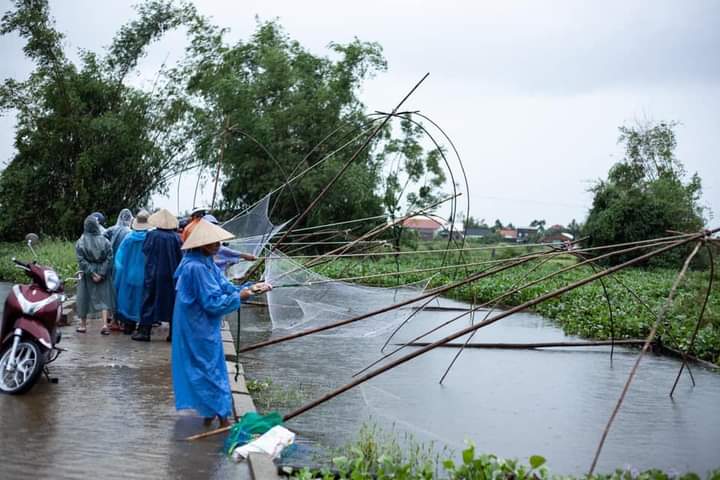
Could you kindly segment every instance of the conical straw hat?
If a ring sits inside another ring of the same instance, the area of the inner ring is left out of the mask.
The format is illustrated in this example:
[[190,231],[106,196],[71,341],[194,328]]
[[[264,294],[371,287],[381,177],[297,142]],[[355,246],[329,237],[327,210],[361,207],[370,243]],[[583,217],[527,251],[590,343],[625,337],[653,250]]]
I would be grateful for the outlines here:
[[189,236],[182,245],[182,249],[186,250],[203,246],[218,242],[220,242],[234,238],[233,234],[216,225],[204,220],[200,220],[196,225]]
[[178,221],[176,217],[168,210],[163,208],[159,210],[153,214],[148,218],[149,223],[160,229],[173,230],[178,229]]
[[133,220],[132,223],[132,229],[138,231],[148,230],[154,226],[149,223],[149,219],[150,215],[148,211],[144,209],[141,209]]

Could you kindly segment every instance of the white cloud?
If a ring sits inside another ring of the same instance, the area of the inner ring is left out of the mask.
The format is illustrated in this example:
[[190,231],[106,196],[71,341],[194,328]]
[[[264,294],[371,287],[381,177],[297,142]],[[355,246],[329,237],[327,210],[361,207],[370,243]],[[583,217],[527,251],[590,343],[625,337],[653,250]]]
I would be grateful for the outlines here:
[[[521,224],[540,217],[557,224],[584,218],[591,199],[587,192],[588,182],[603,176],[620,152],[615,144],[618,126],[639,117],[680,121],[678,155],[689,171],[698,171],[705,183],[704,203],[717,209],[720,204],[720,179],[715,153],[720,145],[717,135],[720,125],[720,58],[716,51],[720,41],[719,2],[621,2],[529,1],[495,2],[367,1],[357,5],[343,2],[250,1],[230,2],[219,0],[195,2],[202,13],[213,16],[215,23],[231,28],[230,40],[246,39],[254,30],[256,13],[263,19],[278,18],[289,34],[316,54],[327,54],[326,46],[330,41],[347,42],[354,37],[382,44],[391,69],[365,84],[361,95],[369,109],[389,110],[427,70],[432,76],[408,102],[407,108],[423,110],[449,132],[466,162],[471,183],[471,215]],[[100,2],[77,0],[73,2],[51,1],[58,28],[66,34],[69,45],[97,50],[109,44],[120,25],[132,17],[131,1]],[[152,47],[133,83],[148,84],[164,59],[179,59],[186,42],[178,31]],[[0,76],[23,75],[30,71],[17,38],[2,37],[0,47],[4,60]],[[0,120],[0,159],[12,156],[11,120]],[[157,198],[155,203],[177,209],[175,194],[168,199]],[[192,192],[181,195],[181,211],[190,207]]]

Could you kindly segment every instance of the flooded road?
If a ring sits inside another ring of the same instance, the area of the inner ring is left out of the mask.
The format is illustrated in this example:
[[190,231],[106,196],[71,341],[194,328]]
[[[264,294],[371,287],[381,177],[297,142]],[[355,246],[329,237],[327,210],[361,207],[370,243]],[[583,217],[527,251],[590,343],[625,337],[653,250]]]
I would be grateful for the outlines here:
[[[401,434],[409,433],[417,440],[460,451],[468,439],[475,442],[478,451],[523,459],[535,454],[544,455],[553,473],[578,474],[586,473],[603,430],[637,354],[637,350],[617,349],[611,366],[607,347],[519,351],[466,349],[442,386],[437,383],[456,350],[439,348],[370,381],[288,422],[288,427],[298,432],[298,450],[287,462],[296,464],[310,462],[328,446],[337,446],[352,439],[362,424],[368,421]],[[606,442],[597,471],[608,472],[618,468],[659,468],[680,472],[691,470],[702,474],[720,466],[720,375],[697,366],[692,367],[698,385],[693,389],[686,374],[682,378],[673,400],[667,396],[680,364],[677,360],[647,354]],[[350,381],[352,374],[377,359],[385,337],[362,337],[338,329],[249,352],[241,358],[248,378],[272,381],[271,402],[285,413]],[[569,340],[562,331],[535,314],[518,314],[479,331],[473,342],[533,342]],[[243,345],[282,334],[271,331],[266,309],[245,308],[241,320]],[[459,312],[422,312],[395,340],[404,342],[452,317]],[[462,324],[433,333],[431,339],[438,339],[469,322],[465,319]],[[259,409],[268,407],[255,399]]]
[[[605,347],[591,349],[558,349],[538,351],[469,350],[462,354],[443,386],[437,382],[456,350],[439,348],[291,420],[287,426],[298,433],[298,446],[286,461],[293,464],[311,464],[331,446],[335,447],[353,438],[362,424],[367,421],[458,452],[468,439],[475,442],[479,451],[524,459],[534,454],[544,455],[553,473],[585,473],[602,431],[635,358],[637,351],[618,349],[612,367]],[[174,411],[169,360],[169,347],[160,331],[151,344],[133,342],[121,334],[102,337],[96,319],[87,334],[77,334],[72,327],[64,327],[62,346],[68,349],[50,369],[59,384],[49,384],[44,378],[25,396],[0,395],[0,451],[3,457],[2,479],[26,478],[30,475],[53,478],[87,478],[90,473],[107,478],[248,478],[244,465],[235,465],[222,456],[220,437],[193,443],[181,441],[186,436],[203,430],[200,419]],[[720,465],[720,375],[695,366],[696,388],[683,376],[673,401],[667,396],[680,362],[650,354],[644,361],[609,436],[598,469],[603,472],[626,467],[642,469],[656,467],[681,472],[692,470],[701,474]],[[385,336],[357,337],[358,329],[347,335],[341,329],[253,351],[241,358],[248,378],[273,381],[267,403],[256,402],[261,410],[275,405],[282,414],[349,381],[352,374],[377,358]],[[559,341],[569,338],[538,315],[519,314],[480,331],[475,342]],[[247,307],[240,318],[243,345],[273,336],[266,309]],[[402,331],[396,341],[405,341],[458,313],[454,312],[424,312]],[[8,286],[0,283],[0,299],[4,299]],[[446,329],[432,335],[436,339],[450,331]]]
[[[249,478],[245,466],[231,463],[221,454],[222,437],[191,443],[181,440],[187,436],[204,430],[201,419],[177,413],[174,408],[169,359],[171,345],[164,341],[166,331],[157,332],[152,343],[134,342],[119,332],[107,337],[99,334],[100,320],[90,321],[88,334],[75,333],[74,327],[64,327],[61,346],[67,349],[50,368],[51,376],[59,378],[59,384],[50,384],[43,376],[27,394],[19,396],[0,395],[0,450],[3,460],[0,475],[2,479],[49,478],[113,478],[136,479],[177,478],[198,479]],[[0,312],[9,286],[0,283]]]

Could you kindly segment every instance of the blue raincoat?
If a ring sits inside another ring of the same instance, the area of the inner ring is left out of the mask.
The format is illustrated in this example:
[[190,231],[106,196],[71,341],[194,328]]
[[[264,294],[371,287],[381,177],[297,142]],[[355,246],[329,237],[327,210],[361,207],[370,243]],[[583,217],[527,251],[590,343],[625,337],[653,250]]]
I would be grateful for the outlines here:
[[144,325],[150,325],[156,322],[170,321],[173,316],[173,308],[175,297],[174,273],[182,258],[181,243],[179,235],[173,230],[156,229],[148,232],[143,247],[143,252],[146,256],[145,273],[145,289],[140,323]]
[[242,254],[241,252],[232,249],[223,245],[222,244],[218,252],[214,257],[214,262],[220,269],[223,273],[230,266],[235,264],[239,261]]
[[224,419],[232,413],[232,398],[222,345],[221,326],[223,316],[238,309],[241,303],[239,289],[229,282],[214,263],[212,257],[191,249],[184,256],[175,274],[177,292],[173,318],[172,341],[172,373],[176,409],[193,409],[205,417],[219,416]]
[[132,231],[125,238],[120,245],[114,259],[115,263],[114,283],[116,294],[116,310],[124,319],[136,322],[140,321],[144,289],[145,254],[143,252],[143,245],[148,231]]

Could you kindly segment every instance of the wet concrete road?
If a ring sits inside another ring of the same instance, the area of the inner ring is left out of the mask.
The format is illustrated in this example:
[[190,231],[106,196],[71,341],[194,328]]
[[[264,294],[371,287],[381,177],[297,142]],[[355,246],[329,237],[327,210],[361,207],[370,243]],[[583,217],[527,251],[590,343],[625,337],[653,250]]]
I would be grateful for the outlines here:
[[[182,478],[247,478],[247,469],[228,460],[221,453],[223,436],[191,443],[182,440],[185,436],[205,430],[200,418],[175,412],[169,360],[170,344],[165,342],[166,330],[158,331],[152,343],[133,342],[119,332],[107,337],[99,334],[100,320],[93,320],[86,334],[75,333],[74,327],[64,327],[61,346],[68,349],[50,368],[51,376],[59,378],[59,384],[50,384],[43,376],[31,391],[21,396],[0,395],[0,451],[3,461],[0,467],[0,479],[35,478],[118,478],[131,479]],[[0,312],[8,289],[8,284],[0,284]]]

